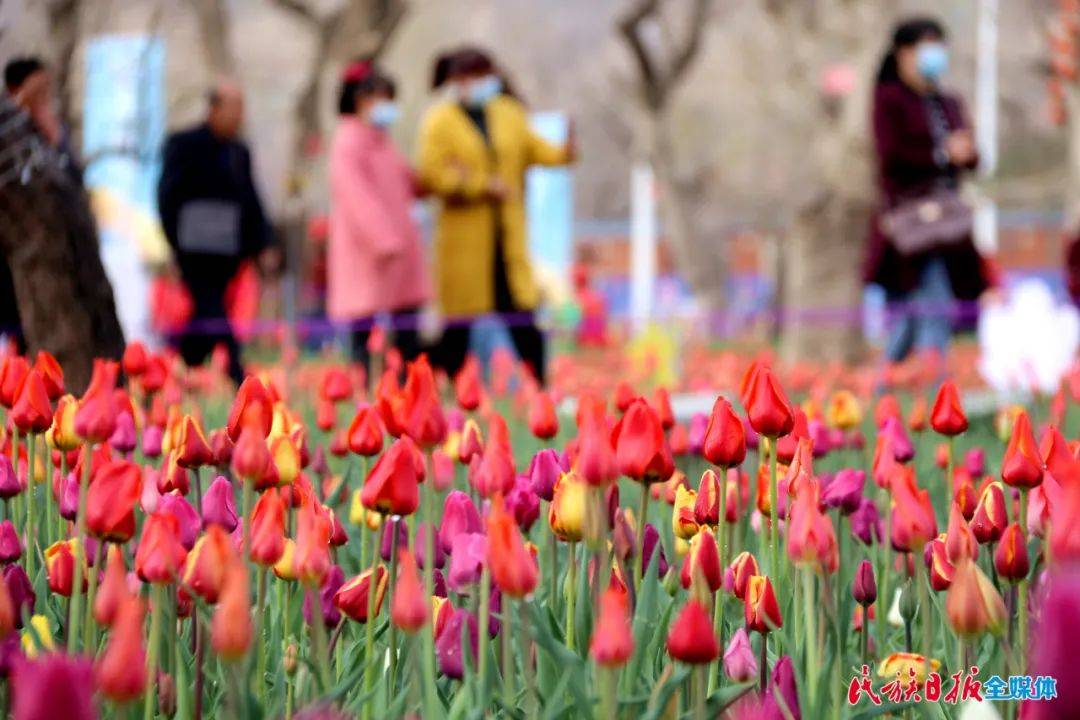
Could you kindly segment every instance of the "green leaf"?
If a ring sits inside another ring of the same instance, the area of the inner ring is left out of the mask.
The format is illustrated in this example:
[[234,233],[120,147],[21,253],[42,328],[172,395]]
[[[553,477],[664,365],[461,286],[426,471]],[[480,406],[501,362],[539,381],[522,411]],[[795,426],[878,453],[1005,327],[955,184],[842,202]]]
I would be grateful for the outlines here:
[[642,720],[659,720],[667,706],[672,694],[684,683],[691,673],[691,666],[680,664],[666,678],[662,675],[663,683],[654,688],[646,713],[642,716]]

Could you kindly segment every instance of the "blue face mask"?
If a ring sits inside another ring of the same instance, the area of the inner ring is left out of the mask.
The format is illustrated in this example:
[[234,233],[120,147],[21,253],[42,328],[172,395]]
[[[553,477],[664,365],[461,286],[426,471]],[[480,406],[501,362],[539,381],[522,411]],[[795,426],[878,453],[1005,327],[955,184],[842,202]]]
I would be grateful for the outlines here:
[[500,78],[495,75],[487,75],[471,82],[466,91],[465,103],[473,107],[481,107],[501,92],[502,88],[502,84]]
[[918,72],[929,82],[936,83],[947,73],[949,65],[949,56],[948,51],[942,43],[936,42],[928,42],[920,45],[917,50],[916,60]]
[[399,111],[398,106],[394,102],[386,100],[382,100],[375,103],[369,112],[369,120],[371,124],[377,127],[385,129],[393,125],[399,118]]

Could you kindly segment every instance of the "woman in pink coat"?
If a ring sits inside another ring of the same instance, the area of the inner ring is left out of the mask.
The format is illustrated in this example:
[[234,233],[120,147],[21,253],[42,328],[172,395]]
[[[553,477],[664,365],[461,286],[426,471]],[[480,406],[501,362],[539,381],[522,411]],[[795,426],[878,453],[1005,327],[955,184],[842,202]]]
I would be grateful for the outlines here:
[[328,314],[330,319],[350,327],[352,358],[368,367],[368,339],[377,313],[390,313],[394,344],[406,362],[420,353],[417,329],[419,309],[429,296],[429,282],[419,230],[410,213],[416,190],[411,170],[387,132],[397,117],[394,82],[364,62],[355,62],[345,70],[339,103],[339,118],[329,155],[331,203],[328,255]]

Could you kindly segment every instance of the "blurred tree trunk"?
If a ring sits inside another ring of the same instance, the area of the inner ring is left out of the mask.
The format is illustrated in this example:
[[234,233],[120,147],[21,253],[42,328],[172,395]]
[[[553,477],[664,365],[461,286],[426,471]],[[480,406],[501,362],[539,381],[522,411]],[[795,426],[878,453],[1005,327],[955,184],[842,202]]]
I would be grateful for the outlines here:
[[51,0],[45,7],[50,46],[55,49],[51,64],[52,75],[54,83],[54,91],[58,100],[58,111],[60,119],[68,129],[75,147],[81,135],[80,130],[79,114],[72,104],[72,78],[76,63],[76,54],[80,34],[81,0]]
[[[635,151],[649,162],[655,174],[660,192],[660,205],[665,239],[673,253],[678,269],[698,297],[714,308],[723,306],[724,298],[724,267],[707,260],[713,247],[695,230],[694,205],[698,189],[694,180],[681,171],[675,149],[670,111],[671,98],[699,55],[713,0],[694,0],[691,6],[671,0],[636,0],[618,22],[619,31],[632,55],[637,70],[643,118],[637,132]],[[670,19],[666,8],[690,7],[683,20],[685,28],[678,39],[668,26]]]
[[302,196],[314,166],[311,159],[324,140],[321,115],[324,77],[329,63],[355,57],[376,60],[386,47],[408,10],[407,0],[341,0],[330,12],[320,12],[316,3],[299,0],[274,0],[275,4],[301,21],[313,36],[314,51],[306,73],[303,89],[297,99],[294,112],[296,126],[289,179],[289,196]]
[[224,4],[226,0],[192,0],[198,23],[200,37],[203,47],[204,58],[211,75],[229,77],[235,74],[235,62],[229,38],[231,25],[229,15]]
[[[856,361],[865,351],[861,330],[862,283],[861,272],[869,220],[876,196],[871,131],[869,121],[875,64],[884,44],[884,32],[896,11],[891,0],[824,0],[815,4],[797,0],[767,0],[766,10],[782,27],[783,37],[791,38],[790,53],[786,58],[791,67],[791,82],[765,92],[798,92],[808,113],[822,114],[806,144],[808,154],[797,161],[811,163],[812,179],[806,197],[798,201],[781,251],[785,255],[778,290],[781,323],[781,353],[786,360]],[[820,87],[821,71],[829,57],[848,58],[855,85],[842,97],[825,98]]]
[[116,313],[112,290],[100,259],[97,233],[85,190],[62,167],[55,152],[38,137],[25,114],[6,99],[0,99],[0,248],[11,269],[21,322],[30,354],[43,349],[53,353],[64,369],[66,386],[71,392],[82,393],[89,380],[94,357],[120,358],[125,344]]

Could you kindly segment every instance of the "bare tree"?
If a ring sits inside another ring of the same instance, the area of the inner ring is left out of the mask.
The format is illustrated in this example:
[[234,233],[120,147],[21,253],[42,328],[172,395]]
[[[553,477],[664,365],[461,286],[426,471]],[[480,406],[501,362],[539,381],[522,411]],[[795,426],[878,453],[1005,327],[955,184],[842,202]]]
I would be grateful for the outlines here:
[[289,182],[291,196],[300,194],[305,183],[307,148],[322,137],[321,99],[323,78],[329,64],[349,54],[376,59],[381,55],[408,10],[407,0],[342,0],[328,12],[319,12],[312,3],[303,0],[274,0],[276,5],[300,20],[314,36],[314,51],[306,73],[303,88],[297,99],[294,111],[296,130]]
[[217,76],[232,76],[235,71],[235,62],[229,37],[231,25],[229,15],[224,0],[191,0],[198,22],[200,38],[203,46],[204,57],[211,74]]
[[52,74],[56,86],[55,91],[58,97],[60,118],[73,132],[73,136],[77,136],[77,120],[73,111],[71,87],[80,33],[80,22],[82,6],[81,0],[50,0],[45,7],[50,47],[55,48]]
[[[793,199],[793,210],[781,249],[782,267],[778,282],[782,353],[786,359],[855,360],[863,351],[860,314],[862,287],[860,267],[875,190],[869,122],[873,70],[881,45],[881,28],[887,27],[896,9],[892,0],[766,0],[765,8],[787,50],[778,60],[785,63],[784,81],[759,90],[774,96],[777,103],[806,114],[805,154],[797,159],[806,172],[805,195]],[[820,72],[834,56],[849,60],[854,86],[842,97],[825,98],[820,87]]]
[[618,29],[632,55],[637,72],[643,119],[636,134],[637,154],[651,165],[661,189],[661,204],[665,225],[665,236],[681,272],[699,296],[717,306],[723,300],[723,263],[707,262],[708,252],[717,248],[698,235],[694,215],[694,202],[702,193],[703,177],[699,174],[688,174],[678,167],[670,115],[672,97],[689,72],[700,53],[713,0],[693,0],[683,20],[682,32],[677,34],[671,25],[674,8],[686,4],[673,0],[635,0],[618,22]]

